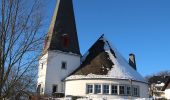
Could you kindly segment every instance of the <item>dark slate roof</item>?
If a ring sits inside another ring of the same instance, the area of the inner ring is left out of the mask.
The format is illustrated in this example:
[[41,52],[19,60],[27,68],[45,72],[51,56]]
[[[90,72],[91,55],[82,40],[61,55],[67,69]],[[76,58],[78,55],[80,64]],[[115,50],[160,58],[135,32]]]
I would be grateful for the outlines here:
[[116,49],[117,48],[112,48],[112,47],[104,36],[102,35],[94,44],[82,58],[82,62],[81,64],[74,72],[69,75],[70,77],[80,75],[80,76],[83,75],[87,76],[92,75],[101,75],[112,78],[123,79],[130,79],[145,82],[143,77],[134,69],[133,69],[125,59],[121,55]]
[[[99,39],[103,38],[103,34],[88,51],[87,55],[84,55],[87,57],[83,58],[84,62],[83,60],[82,63],[79,68],[75,70],[72,74],[73,75],[87,75],[91,73],[93,74],[102,75],[106,75],[108,72],[112,67],[113,64],[114,66],[114,63],[109,60],[108,61],[109,55],[105,52],[104,47],[104,42],[101,40]],[[114,52],[112,49],[112,53],[114,54]],[[109,70],[107,70],[108,68]]]
[[162,90],[163,91],[167,90],[165,89],[170,89],[170,76],[169,76],[167,81],[163,87]]
[[48,50],[57,50],[65,52],[71,52],[76,54],[80,54],[80,52],[79,47],[77,34],[75,20],[73,8],[73,5],[72,0],[56,0],[58,1],[57,4],[49,29],[49,31],[46,38],[45,43],[44,49],[43,52],[44,53]]

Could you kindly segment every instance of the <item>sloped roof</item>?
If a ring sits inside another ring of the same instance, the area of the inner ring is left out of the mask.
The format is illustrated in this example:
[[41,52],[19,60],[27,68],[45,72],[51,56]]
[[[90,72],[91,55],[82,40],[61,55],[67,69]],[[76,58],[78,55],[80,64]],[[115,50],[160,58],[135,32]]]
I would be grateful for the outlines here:
[[165,83],[165,84],[162,89],[162,91],[165,91],[166,89],[170,89],[170,76],[166,78],[168,78],[168,79]]
[[47,52],[47,50],[58,50],[64,52],[72,52],[72,53],[80,55],[80,53],[78,41],[76,26],[75,19],[74,15],[73,4],[72,0],[57,0],[57,4],[55,9],[54,14],[52,18],[48,33],[45,41],[45,45],[43,50],[43,54]]
[[134,69],[129,65],[129,64],[122,56],[117,50],[117,49],[110,45],[110,44],[104,36],[103,34],[94,44],[82,58],[82,63],[79,68],[74,71],[71,75],[71,76],[66,79],[77,78],[87,77],[90,78],[99,78],[101,77],[106,78],[106,77],[110,78],[125,79],[131,79],[133,80],[145,82],[143,77]]

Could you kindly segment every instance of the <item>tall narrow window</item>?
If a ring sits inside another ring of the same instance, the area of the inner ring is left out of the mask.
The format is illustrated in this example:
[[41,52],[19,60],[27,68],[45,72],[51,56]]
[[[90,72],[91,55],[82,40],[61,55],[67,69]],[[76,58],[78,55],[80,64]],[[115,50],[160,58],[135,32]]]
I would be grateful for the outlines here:
[[118,94],[117,89],[117,85],[112,85],[112,89],[111,87],[112,91],[112,94],[117,95]]
[[58,86],[57,85],[53,85],[52,89],[52,93],[56,93],[58,89]]
[[63,69],[67,69],[67,63],[66,62],[62,62],[62,64],[61,68]]
[[64,94],[65,88],[65,84],[66,83],[62,82],[61,90]]
[[41,84],[39,84],[37,88],[37,93],[39,94],[41,91],[40,92],[41,88]]
[[128,86],[126,88],[126,93],[127,95],[131,95],[131,88],[132,87]]
[[44,92],[44,90],[45,89],[41,88],[41,92]]
[[70,39],[68,34],[63,34],[62,38],[63,36],[63,46],[66,48],[68,48],[69,44],[70,40],[69,42]]
[[87,85],[87,94],[93,93],[93,85]]
[[101,85],[95,85],[95,93],[97,94],[101,93]]
[[109,94],[109,85],[103,85],[103,93],[105,94]]
[[133,96],[139,96],[139,88],[137,87],[133,87]]
[[43,65],[44,66],[42,62],[41,64],[41,69],[43,69]]
[[119,93],[120,95],[124,95],[125,93],[125,86],[119,86]]

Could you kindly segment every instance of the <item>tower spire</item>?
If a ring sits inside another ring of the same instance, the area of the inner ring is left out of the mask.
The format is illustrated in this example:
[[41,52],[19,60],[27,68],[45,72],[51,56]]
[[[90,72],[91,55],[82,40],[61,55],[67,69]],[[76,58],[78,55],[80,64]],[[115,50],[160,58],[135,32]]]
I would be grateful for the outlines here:
[[80,54],[80,52],[79,47],[77,34],[75,20],[73,8],[73,4],[72,0],[57,0],[57,4],[51,22],[49,29],[49,31],[46,38],[44,48],[43,53],[47,52],[49,50],[58,50],[64,52],[71,52],[75,54]]

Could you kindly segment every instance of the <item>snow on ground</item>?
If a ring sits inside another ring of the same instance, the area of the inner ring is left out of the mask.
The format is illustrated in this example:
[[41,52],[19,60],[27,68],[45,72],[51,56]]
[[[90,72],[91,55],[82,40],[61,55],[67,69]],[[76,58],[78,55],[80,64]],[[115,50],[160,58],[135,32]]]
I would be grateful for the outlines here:
[[[130,100],[128,99],[116,99],[102,98],[80,98],[76,100]],[[55,98],[51,100],[74,100],[69,97],[65,97],[67,98]],[[135,100],[154,100],[151,98],[138,98],[136,99],[132,99]]]
[[[131,100],[129,99],[115,99],[103,98],[81,98],[76,100]],[[136,99],[132,99],[135,100],[154,100],[151,98],[138,98]]]

